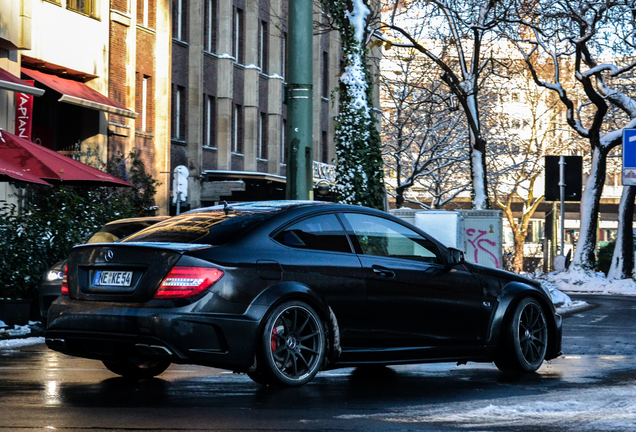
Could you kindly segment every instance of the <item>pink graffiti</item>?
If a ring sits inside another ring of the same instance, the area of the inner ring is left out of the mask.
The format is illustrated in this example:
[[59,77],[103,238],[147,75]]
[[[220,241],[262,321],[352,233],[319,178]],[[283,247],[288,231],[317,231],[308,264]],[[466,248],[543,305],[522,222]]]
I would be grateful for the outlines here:
[[[499,261],[495,255],[492,252],[482,245],[483,242],[492,247],[496,247],[496,242],[487,239],[482,237],[488,234],[488,232],[483,230],[478,230],[479,235],[473,239],[466,240],[473,246],[474,250],[474,262],[479,264],[478,256],[479,250],[484,252],[491,256],[494,261],[496,266],[499,267]],[[477,230],[473,228],[466,229],[467,237],[473,237],[473,236]]]

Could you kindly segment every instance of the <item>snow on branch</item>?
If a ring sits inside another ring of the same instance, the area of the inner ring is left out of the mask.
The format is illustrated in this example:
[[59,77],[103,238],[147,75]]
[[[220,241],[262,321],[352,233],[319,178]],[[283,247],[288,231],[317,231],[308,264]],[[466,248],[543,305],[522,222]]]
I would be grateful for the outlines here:
[[614,76],[620,70],[614,65],[612,64],[604,63],[596,66],[584,72],[582,72],[582,76],[585,78],[589,78],[591,76],[595,74],[597,74],[603,71],[610,71]]

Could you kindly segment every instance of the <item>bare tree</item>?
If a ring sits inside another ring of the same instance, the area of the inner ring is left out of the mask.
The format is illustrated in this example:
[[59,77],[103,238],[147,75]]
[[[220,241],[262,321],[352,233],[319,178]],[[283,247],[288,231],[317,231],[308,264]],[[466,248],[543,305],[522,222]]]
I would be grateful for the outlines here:
[[[417,53],[412,50],[392,50],[382,59],[381,74],[381,102],[383,113],[383,149],[388,193],[395,198],[397,208],[403,207],[405,200],[427,208],[439,208],[469,187],[469,177],[465,173],[468,168],[468,158],[465,149],[467,138],[463,116],[455,114],[450,95],[433,71],[434,65],[426,58],[417,58]],[[428,199],[428,205],[412,191],[416,188]]]
[[519,62],[509,62],[513,73],[510,79],[500,80],[497,87],[492,87],[491,92],[500,95],[499,103],[489,108],[488,127],[490,149],[489,156],[489,184],[494,201],[502,210],[513,232],[514,244],[511,267],[518,272],[523,271],[524,246],[530,222],[539,205],[543,202],[544,196],[534,192],[544,170],[544,155],[559,151],[553,127],[557,124],[557,104],[546,89],[537,89],[531,76],[524,70],[519,70]]
[[[536,84],[556,93],[565,109],[569,127],[588,142],[592,160],[591,168],[581,201],[581,224],[579,238],[571,268],[592,269],[595,261],[597,218],[605,178],[608,153],[622,142],[622,129],[636,127],[636,101],[615,85],[616,80],[636,67],[633,55],[636,39],[636,23],[633,12],[636,8],[635,0],[607,0],[603,1],[585,0],[550,0],[530,3],[522,0],[517,4],[519,20],[506,30],[522,54]],[[632,216],[627,214],[624,204],[618,211],[625,216],[621,220],[631,226]],[[622,121],[609,114],[612,106],[623,113]],[[544,71],[547,63],[553,72],[550,76],[541,74],[539,64]],[[579,87],[570,91],[565,84],[568,79]]]
[[479,102],[483,73],[496,73],[499,65],[492,61],[496,47],[493,31],[505,17],[508,11],[508,3],[491,0],[383,0],[384,21],[383,30],[394,46],[406,46],[414,48],[428,58],[438,67],[442,79],[450,91],[456,98],[464,113],[469,133],[471,178],[473,190],[473,209],[491,208],[488,192],[486,170],[486,139],[483,132]]

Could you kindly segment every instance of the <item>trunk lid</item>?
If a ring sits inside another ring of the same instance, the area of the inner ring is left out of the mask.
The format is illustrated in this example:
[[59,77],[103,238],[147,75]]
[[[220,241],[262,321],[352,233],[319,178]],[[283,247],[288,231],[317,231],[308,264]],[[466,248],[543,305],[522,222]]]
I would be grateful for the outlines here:
[[129,242],[131,243],[102,243],[81,245],[74,248],[69,258],[68,271],[68,282],[70,298],[93,301],[132,302],[146,302],[152,299],[162,281],[170,270],[186,252],[211,247],[207,245],[176,243]]

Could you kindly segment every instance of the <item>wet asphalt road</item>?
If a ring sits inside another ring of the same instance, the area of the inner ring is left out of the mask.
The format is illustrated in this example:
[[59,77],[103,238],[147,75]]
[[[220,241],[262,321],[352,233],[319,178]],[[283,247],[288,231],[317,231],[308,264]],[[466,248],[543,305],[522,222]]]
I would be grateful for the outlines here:
[[463,366],[448,364],[404,366],[374,370],[345,369],[321,373],[309,384],[300,388],[284,389],[262,388],[245,376],[205,367],[173,365],[157,379],[133,382],[117,377],[105,369],[100,362],[69,357],[50,351],[43,344],[0,352],[0,431],[90,430],[95,431],[461,431],[617,431],[636,430],[636,298],[598,297],[581,297],[595,308],[567,316],[564,322],[564,355],[542,367],[538,373],[521,377],[504,376],[491,364],[470,364]]

